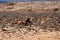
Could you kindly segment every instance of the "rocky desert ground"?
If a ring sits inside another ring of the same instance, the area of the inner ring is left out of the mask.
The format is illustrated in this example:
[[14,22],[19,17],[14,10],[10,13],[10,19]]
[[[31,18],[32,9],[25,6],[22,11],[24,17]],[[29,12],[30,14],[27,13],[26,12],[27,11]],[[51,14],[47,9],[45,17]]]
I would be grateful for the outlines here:
[[0,40],[60,40],[60,2],[54,2],[56,1],[52,2],[21,2],[15,3],[17,2],[9,3],[0,3]]

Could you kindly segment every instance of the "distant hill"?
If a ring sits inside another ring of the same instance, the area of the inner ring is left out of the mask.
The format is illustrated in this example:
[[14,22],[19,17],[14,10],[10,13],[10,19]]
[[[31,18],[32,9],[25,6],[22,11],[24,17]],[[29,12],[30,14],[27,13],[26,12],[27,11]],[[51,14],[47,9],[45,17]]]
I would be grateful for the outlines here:
[[0,1],[0,3],[8,3],[10,1]]
[[32,1],[30,2],[39,1],[60,1],[58,0],[11,0],[9,1],[21,2],[27,2]]
[[32,1],[30,2],[39,1],[60,1],[58,0],[6,0],[8,1],[4,0],[0,0],[0,3],[4,3],[11,2],[27,2]]

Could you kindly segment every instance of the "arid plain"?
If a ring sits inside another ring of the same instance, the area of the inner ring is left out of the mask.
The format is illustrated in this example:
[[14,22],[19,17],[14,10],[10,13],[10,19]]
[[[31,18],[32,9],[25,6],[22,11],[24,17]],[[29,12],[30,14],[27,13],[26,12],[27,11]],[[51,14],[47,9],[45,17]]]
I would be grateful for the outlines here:
[[[6,3],[0,3],[0,40],[60,40],[60,1],[58,2],[59,1],[55,2],[56,1],[52,2],[20,2]],[[27,19],[28,21],[26,21]],[[29,20],[28,19],[29,17]]]

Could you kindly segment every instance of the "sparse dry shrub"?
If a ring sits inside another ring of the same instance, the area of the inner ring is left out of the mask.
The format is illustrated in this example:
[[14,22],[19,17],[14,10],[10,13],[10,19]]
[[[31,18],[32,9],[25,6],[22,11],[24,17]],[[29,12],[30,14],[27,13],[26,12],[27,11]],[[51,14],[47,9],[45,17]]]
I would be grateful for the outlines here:
[[7,6],[8,6],[7,9],[13,9],[15,7],[13,6],[17,4],[14,3],[8,3]]
[[7,9],[13,9],[13,7],[7,7]]
[[54,8],[53,11],[58,11],[60,9],[58,8]]
[[32,11],[32,8],[28,8],[27,11]]
[[11,6],[15,5],[15,3],[8,3],[7,5]]

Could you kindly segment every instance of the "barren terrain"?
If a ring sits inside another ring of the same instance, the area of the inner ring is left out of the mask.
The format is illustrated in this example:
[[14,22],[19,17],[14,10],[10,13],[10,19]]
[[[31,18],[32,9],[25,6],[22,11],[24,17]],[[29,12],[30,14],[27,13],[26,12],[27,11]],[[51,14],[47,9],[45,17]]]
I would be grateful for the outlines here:
[[[33,3],[29,2],[30,3],[26,2],[21,2],[17,3],[4,3],[6,4],[1,3],[0,6],[0,10],[1,8],[0,13],[0,40],[60,40],[60,2],[31,2]],[[30,21],[26,21],[29,17],[31,21],[29,22]]]

